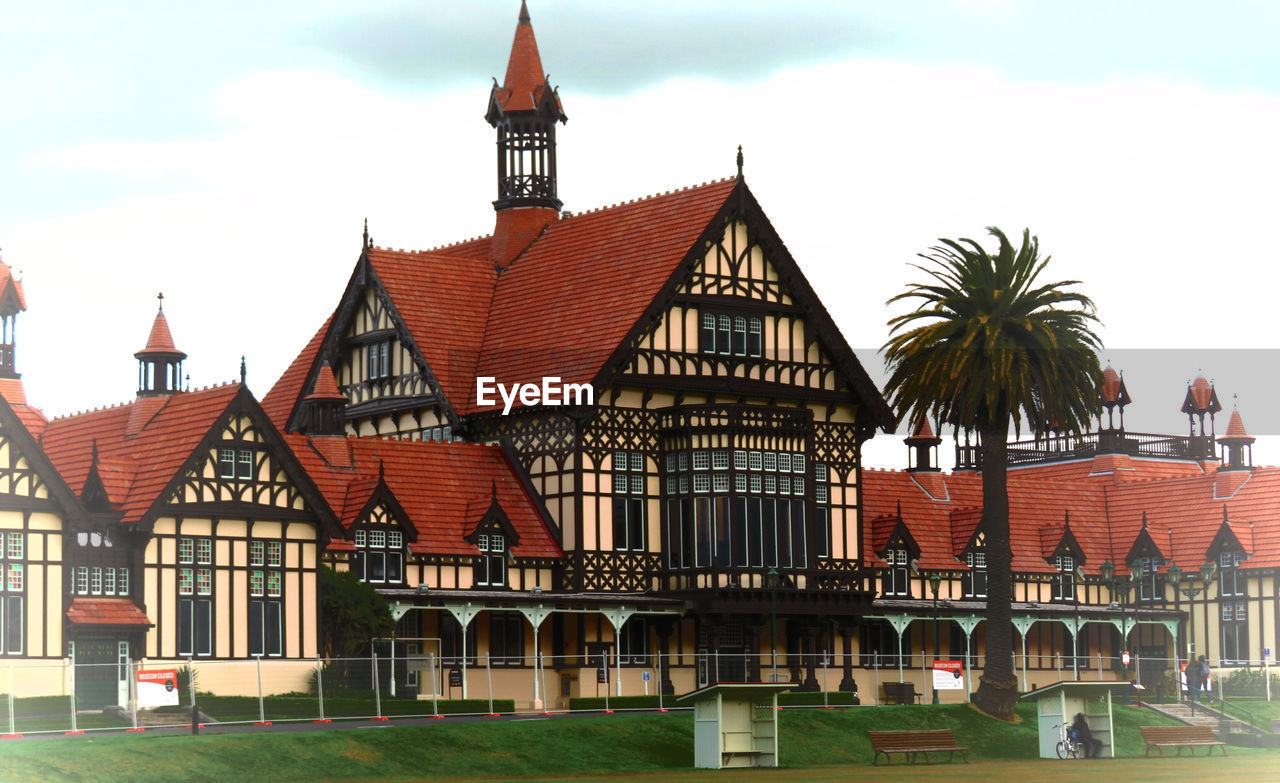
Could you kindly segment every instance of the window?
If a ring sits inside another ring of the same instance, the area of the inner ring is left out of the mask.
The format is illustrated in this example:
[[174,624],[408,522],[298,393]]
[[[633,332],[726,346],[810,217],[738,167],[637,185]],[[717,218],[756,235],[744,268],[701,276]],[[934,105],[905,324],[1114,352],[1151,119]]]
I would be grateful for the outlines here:
[[190,564],[194,562],[194,539],[188,538],[180,538],[178,546],[178,562],[181,564]]
[[102,567],[92,567],[90,575],[90,593],[93,595],[102,595]]
[[[816,462],[814,466],[814,497],[816,516],[817,553],[818,557],[829,557],[831,553],[831,533],[829,499],[828,474],[826,463]],[[798,460],[802,467],[804,463],[804,455],[798,454],[793,456],[793,468]]]
[[1070,555],[1057,555],[1055,559],[1055,567],[1058,572],[1053,582],[1053,599],[1059,601],[1076,601],[1075,584],[1075,558]]
[[196,563],[203,565],[208,565],[212,563],[212,543],[211,539],[205,538],[196,539]]
[[196,569],[195,579],[196,583],[196,591],[198,595],[211,595],[212,591],[212,569],[206,568]]
[[633,616],[626,621],[621,630],[619,649],[620,661],[622,665],[630,665],[645,666],[649,665],[648,624],[644,617]]
[[1248,604],[1243,601],[1221,601],[1221,656],[1223,665],[1247,665],[1249,659],[1248,646]]
[[21,655],[25,650],[24,625],[25,603],[25,532],[10,532],[0,535],[0,654]]
[[1142,575],[1138,583],[1138,591],[1137,595],[1139,601],[1151,601],[1163,598],[1163,585],[1159,574],[1160,560],[1152,557],[1143,557],[1135,560],[1130,568],[1135,569],[1140,568]]
[[253,479],[253,463],[254,451],[247,449],[239,449],[237,452],[237,459],[238,467],[237,478],[245,480]]
[[[178,603],[178,629],[177,652],[179,656],[211,656],[213,652],[212,635],[212,600],[208,598],[179,598]],[[190,577],[191,569],[180,569],[180,575],[185,572]]]
[[11,532],[7,534],[6,559],[13,561],[24,559],[24,534],[17,532]]
[[357,529],[354,536],[357,549],[353,559],[353,570],[361,580],[371,583],[401,583],[404,579],[404,570],[403,533],[398,530],[389,530],[382,528]]
[[1219,596],[1234,596],[1245,595],[1246,587],[1246,580],[1239,572],[1238,567],[1242,559],[1240,552],[1221,552],[1219,558]]
[[752,357],[760,357],[762,353],[762,318],[758,316],[733,315],[704,312],[700,316],[699,348],[702,353]]
[[489,617],[489,660],[492,666],[519,666],[523,664],[524,646],[524,616],[518,612],[490,612]]
[[283,634],[282,615],[283,575],[281,570],[283,559],[283,542],[276,540],[252,539],[249,544],[250,563],[248,620],[247,624],[249,655],[273,657],[283,655]]
[[219,450],[219,477],[225,479],[231,479],[235,478],[235,449],[224,448]]
[[382,341],[368,346],[368,379],[373,380],[387,378],[390,374],[390,341]]
[[459,622],[452,614],[446,611],[440,611],[437,615],[439,619],[439,629],[441,656],[441,664],[446,667],[461,665],[465,645],[465,652],[467,663],[473,666],[477,660],[477,624],[474,620],[468,625],[464,639]]
[[475,561],[475,581],[478,586],[500,587],[505,585],[506,579],[505,536],[499,533],[477,535],[477,544],[480,554]]
[[218,452],[219,476],[224,479],[234,479],[249,480],[254,477],[254,449],[220,448]]
[[[809,511],[805,497],[807,485],[804,475],[795,475],[794,471],[805,472],[807,462],[801,453],[720,448],[693,450],[691,460],[674,459],[677,476],[667,475],[668,493],[663,506],[668,566],[672,568],[806,568],[808,563]],[[825,514],[818,515],[819,553],[825,556],[830,540]],[[674,460],[664,460],[669,472]]]
[[970,550],[966,555],[966,562],[970,569],[964,580],[965,597],[986,598],[987,578],[985,551],[981,550]]
[[888,596],[906,596],[910,593],[908,551],[903,548],[886,550],[884,557],[888,566],[883,579],[883,592]]
[[194,571],[190,568],[181,568],[178,572],[178,589],[180,595],[192,595],[194,592]]

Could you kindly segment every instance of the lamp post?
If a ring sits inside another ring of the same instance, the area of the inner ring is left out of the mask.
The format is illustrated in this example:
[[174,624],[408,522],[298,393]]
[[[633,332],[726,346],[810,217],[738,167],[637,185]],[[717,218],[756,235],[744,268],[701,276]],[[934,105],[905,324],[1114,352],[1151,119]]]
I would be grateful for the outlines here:
[[1126,606],[1128,593],[1142,580],[1144,569],[1140,563],[1136,563],[1131,566],[1130,575],[1126,578],[1118,576],[1114,565],[1106,560],[1100,567],[1101,575],[1111,593],[1120,597],[1119,606],[1122,618],[1122,678],[1127,680],[1129,676],[1128,669],[1128,663],[1124,661],[1123,654],[1127,651],[1128,643],[1127,610]]
[[[940,573],[934,572],[928,577],[933,603],[934,647],[934,656],[936,661],[939,650],[939,624],[937,608],[940,589],[941,577]],[[932,704],[940,704],[936,684],[932,689]]]
[[[1217,565],[1210,560],[1205,561],[1198,573],[1193,572],[1184,576],[1185,572],[1175,563],[1171,563],[1168,569],[1168,578],[1175,591],[1175,602],[1179,593],[1186,596],[1189,601],[1188,617],[1189,621],[1187,637],[1187,664],[1195,660],[1194,633],[1194,598],[1202,592],[1206,594],[1216,575]],[[1201,584],[1196,585],[1197,575]],[[1181,585],[1185,577],[1186,582],[1185,586]]]
[[777,682],[777,656],[776,633],[776,595],[780,580],[779,572],[774,568],[770,568],[766,575],[766,586],[770,594],[770,620],[771,642],[771,662],[773,682]]

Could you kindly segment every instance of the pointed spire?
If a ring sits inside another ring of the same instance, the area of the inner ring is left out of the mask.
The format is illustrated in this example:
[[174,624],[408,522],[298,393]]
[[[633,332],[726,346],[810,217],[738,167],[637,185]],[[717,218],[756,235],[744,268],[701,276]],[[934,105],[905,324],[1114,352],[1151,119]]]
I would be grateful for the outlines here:
[[491,496],[493,501],[497,502],[496,480],[491,478]]
[[1146,531],[1148,529],[1147,512],[1144,510],[1142,513],[1142,530]]
[[367,216],[364,219],[364,224],[362,244],[362,248],[365,250],[371,249],[371,244]]
[[743,149],[742,145],[738,145],[736,158],[737,170],[737,179],[741,180],[743,177],[743,170],[744,162]]
[[528,25],[531,21],[529,13],[527,8],[527,4],[525,0],[522,0],[521,7],[518,19],[519,24]]
[[332,369],[327,359],[322,364],[318,372],[311,394],[305,397],[303,401],[322,400],[330,400],[346,402],[347,398],[338,388]]
[[246,383],[247,375],[247,367],[245,355],[242,355],[240,365],[240,382],[242,386]]
[[383,459],[379,458],[379,478],[380,482],[385,480],[385,465]]

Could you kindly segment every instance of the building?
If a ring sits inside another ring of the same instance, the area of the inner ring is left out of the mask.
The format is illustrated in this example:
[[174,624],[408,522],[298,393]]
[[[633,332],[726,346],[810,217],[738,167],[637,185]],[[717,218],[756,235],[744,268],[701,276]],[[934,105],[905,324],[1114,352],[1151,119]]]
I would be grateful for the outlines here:
[[[25,667],[41,693],[75,691],[83,707],[127,702],[127,662],[199,666],[201,687],[221,693],[254,693],[256,665],[270,666],[269,691],[305,690],[320,654],[318,568],[351,571],[391,600],[397,638],[377,641],[371,652],[400,661],[379,674],[402,694],[474,695],[475,667],[519,707],[565,707],[573,696],[687,691],[714,681],[789,680],[806,689],[874,690],[883,679],[923,680],[932,659],[960,659],[971,677],[985,656],[985,560],[976,447],[956,442],[958,471],[944,475],[931,457],[941,441],[923,420],[907,440],[914,461],[906,471],[863,470],[860,447],[894,418],[746,184],[740,151],[736,176],[575,215],[561,210],[555,136],[565,108],[545,77],[528,12],[522,5],[504,81],[491,89],[486,117],[497,138],[495,226],[491,236],[417,252],[377,247],[365,231],[351,277],[330,315],[261,403],[241,381],[198,391],[183,388],[181,361],[162,308],[141,351],[135,401],[49,421],[26,401],[14,359],[13,322],[26,305],[22,287],[0,263],[0,572],[0,653]],[[1256,659],[1277,642],[1280,470],[1254,467],[1239,413],[1215,442],[1216,392],[1200,378],[1186,392],[1187,437],[1126,432],[1124,380],[1110,370],[1097,431],[1081,438],[1053,436],[1009,447],[1019,665],[1026,686],[1090,671],[1157,681],[1193,648],[1229,665]],[[70,682],[59,662],[96,663]],[[1137,655],[1136,671],[1115,659],[1126,648]]]

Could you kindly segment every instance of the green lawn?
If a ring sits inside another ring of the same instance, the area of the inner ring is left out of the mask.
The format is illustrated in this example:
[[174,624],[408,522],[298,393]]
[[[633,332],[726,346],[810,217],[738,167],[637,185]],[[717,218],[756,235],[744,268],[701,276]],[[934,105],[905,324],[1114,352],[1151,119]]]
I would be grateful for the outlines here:
[[[691,780],[693,748],[692,716],[683,713],[506,722],[375,727],[343,731],[288,734],[247,732],[221,736],[97,735],[48,741],[8,741],[0,744],[0,781],[181,781],[270,780],[274,783],[335,780],[400,781],[440,778],[522,779],[538,776],[554,779],[583,775],[664,777],[669,780]],[[972,764],[946,766],[948,780],[1031,779],[1027,774],[1008,776],[991,768],[1036,770],[1036,783],[1042,783],[1069,769],[1077,773],[1092,767],[1109,775],[1121,761],[1073,762],[1037,760],[1033,705],[1020,705],[1021,723],[1011,725],[988,719],[965,705],[872,707],[844,710],[785,709],[780,716],[784,771],[764,772],[773,780],[815,780],[882,775],[883,766],[872,771],[867,729],[950,727],[971,750]],[[1203,781],[1228,768],[1262,781],[1280,767],[1280,751],[1231,748],[1229,759],[1144,759],[1137,726],[1160,723],[1159,716],[1132,708],[1115,708],[1119,755],[1131,757],[1123,764],[1151,772],[1162,770]],[[892,774],[903,779],[939,774],[940,766],[912,768],[897,763]],[[1158,779],[1140,773],[1129,780]]]

